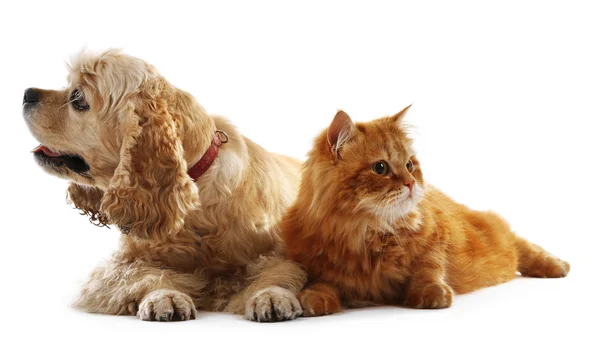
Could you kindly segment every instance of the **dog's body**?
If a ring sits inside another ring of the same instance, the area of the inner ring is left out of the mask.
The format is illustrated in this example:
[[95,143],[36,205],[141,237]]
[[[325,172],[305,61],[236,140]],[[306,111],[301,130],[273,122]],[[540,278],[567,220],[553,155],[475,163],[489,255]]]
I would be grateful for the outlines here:
[[[184,320],[195,317],[195,309],[233,312],[245,315],[249,320],[268,321],[292,319],[302,312],[295,296],[305,283],[306,273],[297,265],[283,258],[283,252],[276,225],[297,194],[300,162],[287,157],[271,154],[243,136],[223,118],[208,116],[192,96],[173,87],[146,63],[110,50],[98,56],[80,56],[70,74],[71,88],[58,92],[38,91],[25,98],[25,115],[32,134],[44,145],[35,154],[44,169],[75,181],[69,188],[69,197],[75,205],[96,220],[113,223],[122,229],[121,246],[110,261],[93,272],[76,305],[85,310],[99,313],[136,315],[145,320]],[[206,172],[193,182],[187,172],[207,151],[218,129],[230,136]],[[76,109],[61,106],[61,96]]]

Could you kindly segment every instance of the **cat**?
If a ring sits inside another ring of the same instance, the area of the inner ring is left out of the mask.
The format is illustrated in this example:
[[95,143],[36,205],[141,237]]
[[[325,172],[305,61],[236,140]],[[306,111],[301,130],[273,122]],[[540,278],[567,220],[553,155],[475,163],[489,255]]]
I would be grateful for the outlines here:
[[317,316],[340,312],[343,305],[388,304],[428,309],[450,307],[454,294],[465,293],[511,280],[519,271],[522,276],[551,278],[566,277],[571,266],[515,234],[501,217],[491,212],[474,211],[454,201],[424,181],[420,163],[412,148],[412,142],[402,121],[410,106],[395,115],[364,123],[356,123],[343,111],[338,111],[328,129],[318,136],[304,166],[299,196],[287,212],[280,226],[287,248],[288,257],[304,266],[308,270],[309,282],[298,298],[304,310],[304,316]]

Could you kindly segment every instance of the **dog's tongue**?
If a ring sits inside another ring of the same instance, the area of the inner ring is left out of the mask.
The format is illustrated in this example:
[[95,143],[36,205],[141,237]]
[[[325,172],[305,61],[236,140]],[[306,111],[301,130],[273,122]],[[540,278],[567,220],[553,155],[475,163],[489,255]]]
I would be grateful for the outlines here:
[[42,151],[48,156],[52,157],[56,157],[61,156],[61,155],[55,152],[54,152],[47,147],[42,145],[40,145],[34,149],[33,152],[36,153]]

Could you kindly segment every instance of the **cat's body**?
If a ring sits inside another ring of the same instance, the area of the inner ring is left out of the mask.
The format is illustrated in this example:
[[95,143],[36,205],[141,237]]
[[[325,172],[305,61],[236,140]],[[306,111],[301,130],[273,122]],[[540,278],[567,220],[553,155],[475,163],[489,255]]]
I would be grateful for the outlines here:
[[339,112],[329,129],[318,137],[305,165],[299,197],[287,213],[281,225],[289,257],[305,266],[309,275],[309,283],[299,298],[307,316],[329,314],[340,310],[342,301],[349,305],[378,304],[401,304],[421,308],[441,308],[451,306],[453,293],[465,293],[512,279],[517,271],[526,276],[545,277],[563,277],[569,272],[569,265],[514,234],[506,222],[494,213],[473,211],[455,202],[423,181],[419,163],[412,151],[411,141],[399,124],[406,109],[395,116],[366,123],[354,124],[345,113]]

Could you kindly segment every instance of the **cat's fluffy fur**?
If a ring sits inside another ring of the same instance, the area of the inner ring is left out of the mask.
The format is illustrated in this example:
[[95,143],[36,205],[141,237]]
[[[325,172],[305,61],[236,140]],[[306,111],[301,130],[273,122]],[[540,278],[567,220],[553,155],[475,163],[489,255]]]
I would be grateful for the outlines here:
[[[453,294],[464,293],[510,280],[519,272],[524,276],[541,277],[565,277],[569,270],[569,264],[549,254],[539,247],[515,235],[505,221],[494,213],[474,211],[453,201],[441,192],[426,184],[406,130],[402,126],[402,119],[408,108],[395,115],[366,123],[354,123],[344,111],[339,111],[329,128],[318,137],[304,167],[299,197],[286,214],[281,224],[290,257],[305,266],[309,275],[309,285],[299,296],[306,317],[338,312],[345,301],[348,305],[379,304],[402,304],[417,308],[443,308],[451,305]],[[373,165],[383,160],[389,168],[389,173],[377,174]]]
[[[83,53],[74,59],[69,72],[69,86],[62,91],[29,89],[24,97],[24,115],[31,132],[43,144],[34,155],[47,172],[73,181],[68,190],[70,200],[96,223],[114,224],[123,230],[120,248],[109,261],[95,270],[84,286],[76,306],[90,312],[135,315],[145,320],[186,320],[196,316],[196,309],[223,311],[244,314],[249,320],[272,321],[294,318],[302,312],[295,295],[305,283],[306,274],[297,264],[284,259],[276,224],[296,196],[299,182],[300,161],[270,153],[240,134],[236,128],[223,118],[208,115],[191,95],[171,85],[149,63],[113,50],[98,54]],[[217,130],[223,130],[230,136],[210,168],[195,182],[187,175],[187,168],[199,161],[208,148]]]

